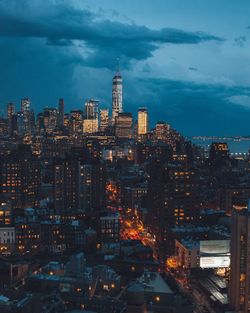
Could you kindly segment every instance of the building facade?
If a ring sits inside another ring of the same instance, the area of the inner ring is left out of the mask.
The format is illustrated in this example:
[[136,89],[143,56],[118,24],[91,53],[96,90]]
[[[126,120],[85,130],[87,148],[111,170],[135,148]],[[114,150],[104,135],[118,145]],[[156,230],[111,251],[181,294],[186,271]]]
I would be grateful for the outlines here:
[[112,89],[112,118],[114,122],[115,120],[115,119],[118,115],[118,114],[123,112],[123,80],[121,75],[118,70],[117,72],[113,78]]
[[119,138],[131,138],[132,136],[132,123],[133,125],[132,114],[130,113],[120,113],[116,116],[115,121],[115,135]]
[[145,135],[148,133],[148,127],[149,121],[148,116],[148,112],[146,108],[140,108],[138,111],[138,136]]
[[229,294],[230,303],[232,307],[236,312],[243,313],[250,312],[250,271],[249,267],[250,261],[250,204],[247,209],[240,211],[234,210],[232,216],[231,248],[231,269],[230,273]]

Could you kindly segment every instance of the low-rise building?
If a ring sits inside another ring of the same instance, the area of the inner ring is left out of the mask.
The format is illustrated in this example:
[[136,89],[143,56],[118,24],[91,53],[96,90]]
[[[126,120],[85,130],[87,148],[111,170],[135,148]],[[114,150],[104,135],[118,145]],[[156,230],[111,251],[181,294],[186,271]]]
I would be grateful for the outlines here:
[[15,227],[10,226],[4,227],[5,226],[1,227],[0,228],[0,255],[3,254],[12,252],[15,246]]
[[184,269],[198,268],[200,266],[200,262],[199,251],[200,246],[198,241],[190,240],[186,240],[182,239],[184,240],[175,240],[175,251],[177,258],[177,263],[178,267],[180,267]]

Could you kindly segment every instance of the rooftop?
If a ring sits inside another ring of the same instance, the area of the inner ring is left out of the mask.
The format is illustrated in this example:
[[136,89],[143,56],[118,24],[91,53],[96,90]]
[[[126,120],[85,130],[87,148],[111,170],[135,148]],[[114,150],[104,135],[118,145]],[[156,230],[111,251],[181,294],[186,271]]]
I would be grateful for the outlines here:
[[144,287],[144,291],[149,292],[160,293],[173,294],[173,292],[165,281],[159,273],[155,272],[145,272],[138,280],[138,282]]

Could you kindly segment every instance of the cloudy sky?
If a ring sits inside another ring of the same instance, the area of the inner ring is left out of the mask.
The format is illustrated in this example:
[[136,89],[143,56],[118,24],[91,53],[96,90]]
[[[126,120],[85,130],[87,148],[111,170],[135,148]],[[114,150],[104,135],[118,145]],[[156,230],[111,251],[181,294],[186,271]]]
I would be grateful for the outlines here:
[[185,135],[250,135],[250,0],[128,0],[124,1],[110,0],[0,0],[0,105],[3,112],[7,102],[14,101],[18,106],[22,97],[29,96],[37,113],[43,106],[56,106],[60,97],[65,98],[66,110],[82,108],[85,100],[89,98],[99,99],[103,107],[111,107],[111,83],[115,68],[115,60],[119,57],[121,61],[121,69],[124,81],[124,111],[131,111],[135,114],[139,106],[148,106],[152,127],[157,120],[165,120]]

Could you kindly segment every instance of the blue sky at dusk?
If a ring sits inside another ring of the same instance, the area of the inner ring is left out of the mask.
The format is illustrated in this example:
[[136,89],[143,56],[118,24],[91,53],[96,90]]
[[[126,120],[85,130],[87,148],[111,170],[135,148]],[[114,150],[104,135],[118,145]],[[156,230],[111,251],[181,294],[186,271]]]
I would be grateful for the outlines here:
[[83,108],[84,101],[89,98],[99,99],[102,107],[111,107],[111,82],[115,69],[116,57],[120,58],[121,70],[124,81],[124,110],[136,114],[138,106],[148,106],[152,126],[157,120],[165,120],[185,135],[250,135],[250,0],[211,0],[207,1],[195,0],[128,0],[124,1],[104,0],[45,0],[12,0],[6,1],[0,0],[0,105],[3,111],[7,102],[14,101],[18,106],[22,97],[30,96],[33,108],[38,112],[45,106],[56,106],[59,98],[64,97],[67,111],[77,108]]

